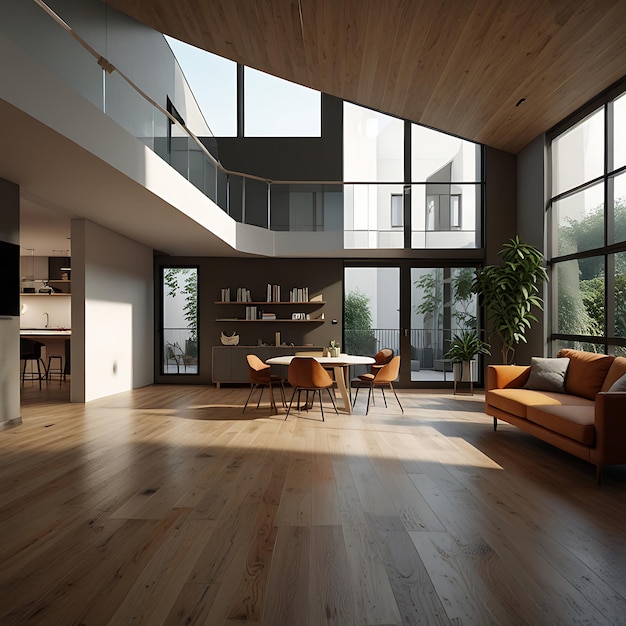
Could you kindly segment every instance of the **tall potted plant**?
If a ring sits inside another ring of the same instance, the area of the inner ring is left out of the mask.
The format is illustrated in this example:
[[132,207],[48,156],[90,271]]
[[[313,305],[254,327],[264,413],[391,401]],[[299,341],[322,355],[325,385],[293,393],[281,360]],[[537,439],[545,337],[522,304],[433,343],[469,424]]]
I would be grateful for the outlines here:
[[472,363],[477,355],[482,354],[490,354],[490,347],[488,343],[480,339],[475,329],[466,329],[452,335],[450,346],[444,357],[453,363],[453,370],[454,380],[457,382],[465,381],[466,382],[472,381],[476,378],[472,369]]
[[487,266],[477,270],[473,286],[474,292],[480,296],[485,309],[486,321],[489,337],[497,336],[501,343],[502,364],[512,363],[516,346],[522,342],[526,343],[526,332],[537,319],[532,312],[533,307],[543,310],[543,300],[541,296],[542,285],[549,278],[543,264],[543,254],[534,246],[524,243],[516,236],[508,242],[498,254],[503,260],[504,264]]

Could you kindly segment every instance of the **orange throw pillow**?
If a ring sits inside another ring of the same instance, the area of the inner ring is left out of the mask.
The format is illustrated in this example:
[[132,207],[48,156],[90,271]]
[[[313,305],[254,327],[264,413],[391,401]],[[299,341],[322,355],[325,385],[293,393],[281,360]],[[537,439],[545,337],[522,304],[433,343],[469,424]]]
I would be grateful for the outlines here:
[[569,357],[570,361],[565,382],[565,389],[568,394],[574,395],[594,400],[596,395],[601,389],[607,374],[614,360],[613,356],[569,349],[563,349],[558,352],[558,357]]

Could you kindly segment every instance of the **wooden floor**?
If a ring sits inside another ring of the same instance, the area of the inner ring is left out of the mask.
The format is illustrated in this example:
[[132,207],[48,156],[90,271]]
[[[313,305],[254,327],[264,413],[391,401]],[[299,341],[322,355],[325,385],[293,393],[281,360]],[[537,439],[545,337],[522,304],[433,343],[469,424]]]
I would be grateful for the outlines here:
[[365,397],[359,399],[354,415],[335,415],[329,407],[323,424],[318,410],[288,417],[270,414],[269,403],[240,414],[248,389],[157,385],[82,405],[61,401],[68,393],[51,384],[41,395],[34,385],[23,393],[23,425],[0,432],[0,624],[149,624],[378,625],[395,624],[588,624],[626,624],[626,467],[607,468],[602,488],[596,485],[594,468],[503,423],[496,432],[482,410],[482,397],[400,390],[405,415],[391,402],[387,410],[380,400],[365,417]]

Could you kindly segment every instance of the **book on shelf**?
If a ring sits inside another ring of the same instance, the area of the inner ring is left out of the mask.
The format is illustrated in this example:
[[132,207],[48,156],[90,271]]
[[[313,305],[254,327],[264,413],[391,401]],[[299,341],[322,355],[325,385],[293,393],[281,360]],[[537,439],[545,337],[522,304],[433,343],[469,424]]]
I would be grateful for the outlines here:
[[230,288],[222,288],[221,291],[221,301],[224,302],[230,302],[231,300],[231,292]]
[[267,287],[266,302],[280,302],[281,296],[281,290],[280,285],[274,284],[269,284],[268,282]]
[[246,288],[240,287],[237,290],[237,302],[250,302],[252,301],[251,294],[250,290]]
[[290,302],[309,302],[309,294],[308,287],[303,287],[301,288],[293,288],[290,293]]
[[277,317],[276,313],[264,312],[263,311],[261,318],[263,320],[275,320],[278,318]]
[[246,309],[246,320],[256,320],[257,318],[257,307],[255,306],[247,306]]

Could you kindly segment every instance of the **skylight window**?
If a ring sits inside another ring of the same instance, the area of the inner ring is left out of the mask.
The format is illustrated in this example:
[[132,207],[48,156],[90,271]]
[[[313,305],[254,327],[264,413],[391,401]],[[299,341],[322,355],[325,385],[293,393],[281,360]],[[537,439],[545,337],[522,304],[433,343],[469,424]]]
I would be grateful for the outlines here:
[[214,136],[219,137],[231,137],[237,135],[237,64],[231,61],[167,36],[165,37],[175,56],[203,115]]
[[245,86],[244,93],[244,113],[245,117],[244,134],[249,137],[321,137],[321,96],[319,92],[250,68],[245,66],[244,77]]

